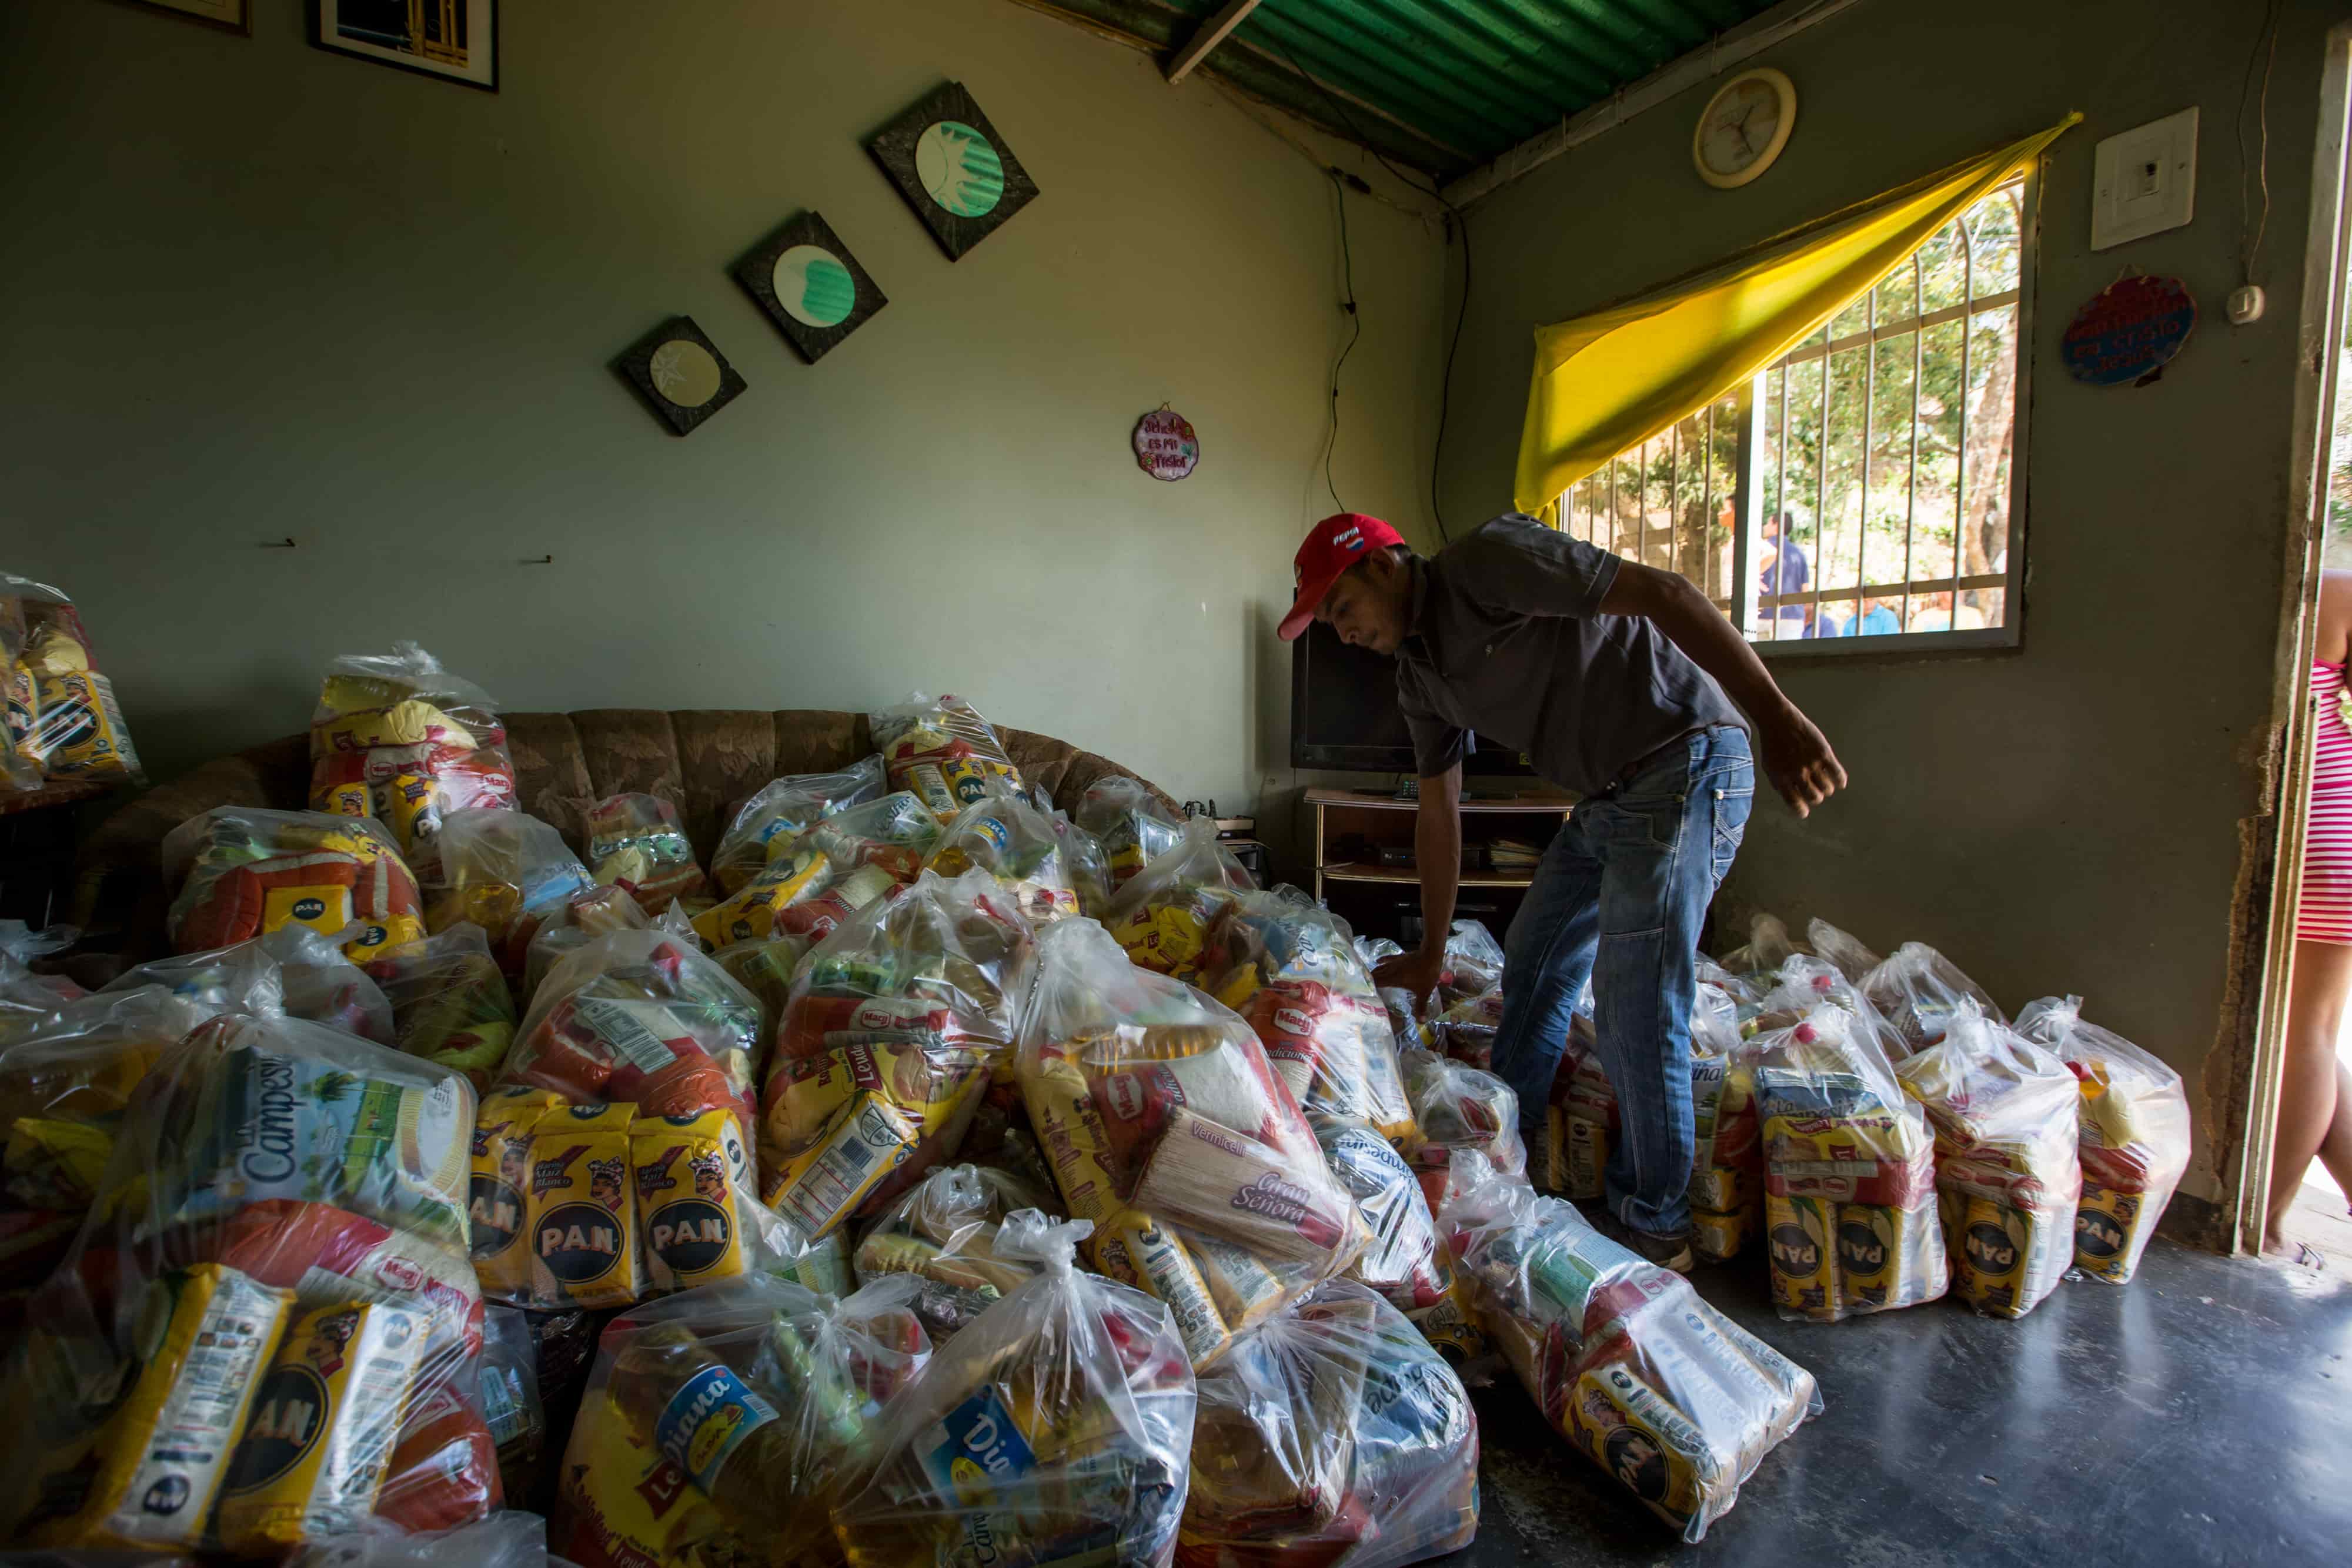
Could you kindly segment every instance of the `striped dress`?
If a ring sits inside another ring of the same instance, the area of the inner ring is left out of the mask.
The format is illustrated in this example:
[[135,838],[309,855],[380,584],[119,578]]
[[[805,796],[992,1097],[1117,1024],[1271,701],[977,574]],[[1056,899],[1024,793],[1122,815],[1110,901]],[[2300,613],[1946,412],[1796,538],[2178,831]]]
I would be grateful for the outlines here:
[[2347,727],[2340,701],[2347,689],[2346,666],[2315,662],[2312,674],[2312,691],[2315,710],[2309,808],[2295,934],[2298,940],[2352,945],[2352,727]]

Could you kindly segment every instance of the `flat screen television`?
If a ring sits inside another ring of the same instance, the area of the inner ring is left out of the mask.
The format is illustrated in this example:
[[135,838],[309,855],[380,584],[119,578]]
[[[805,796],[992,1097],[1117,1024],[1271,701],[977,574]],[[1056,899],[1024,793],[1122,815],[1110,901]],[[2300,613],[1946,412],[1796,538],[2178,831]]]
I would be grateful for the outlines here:
[[[1291,754],[1293,767],[1408,774],[1417,772],[1410,737],[1396,698],[1394,660],[1344,643],[1331,628],[1318,622],[1293,643]],[[1468,776],[1530,778],[1534,773],[1521,753],[1478,744],[1475,736],[1464,768]]]

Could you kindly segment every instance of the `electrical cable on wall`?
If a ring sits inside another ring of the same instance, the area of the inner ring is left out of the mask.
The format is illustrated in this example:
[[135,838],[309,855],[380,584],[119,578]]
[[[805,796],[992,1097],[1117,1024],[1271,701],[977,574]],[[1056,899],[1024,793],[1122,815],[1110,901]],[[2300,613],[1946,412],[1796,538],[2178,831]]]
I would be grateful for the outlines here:
[[1340,171],[1329,171],[1333,183],[1345,295],[1340,303],[1352,323],[1349,339],[1337,357],[1331,370],[1329,390],[1329,423],[1323,464],[1327,483],[1336,509],[1347,510],[1337,491],[1332,468],[1340,420],[1339,401],[1340,371],[1361,335],[1361,321],[1352,281],[1352,260],[1345,210],[1346,188]]
[[[2271,205],[2267,179],[2267,95],[2275,57],[2277,33],[2284,0],[2272,0],[2266,9],[2264,24],[2248,61],[2242,88],[2241,103],[2233,127],[2240,156],[2240,188],[2242,218],[2240,255],[2242,283],[2253,285]],[[2260,191],[2260,217],[2251,215],[2247,185],[2248,161],[2244,123],[2248,101],[2255,98],[2254,69],[2257,59],[2263,63],[2256,110],[2258,147],[2252,163]]]

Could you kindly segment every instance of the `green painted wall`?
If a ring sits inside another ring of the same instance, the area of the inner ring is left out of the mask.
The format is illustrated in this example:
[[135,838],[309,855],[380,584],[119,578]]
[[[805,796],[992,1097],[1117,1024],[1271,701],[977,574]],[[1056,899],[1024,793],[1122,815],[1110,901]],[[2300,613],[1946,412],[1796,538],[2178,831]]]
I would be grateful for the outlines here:
[[[1777,167],[1746,189],[1718,193],[1696,180],[1687,152],[1704,87],[1544,166],[1473,211],[1475,296],[1454,385],[1456,425],[1443,474],[1448,516],[1507,508],[1536,326],[1633,293],[1738,247],[2053,121],[2071,108],[2087,116],[2056,148],[2043,191],[2040,308],[2032,330],[2025,648],[2004,656],[1774,664],[1786,689],[1822,723],[1853,774],[1853,790],[1808,821],[1760,808],[1722,909],[1826,916],[1885,949],[1908,937],[1938,946],[2011,1007],[2055,991],[2084,993],[2087,1012],[2183,1068],[2209,1135],[2246,1048],[2226,1000],[2242,834],[2258,815],[2273,732],[2273,674],[2286,559],[2290,422],[2324,30],[2342,9],[2305,0],[2286,5],[2269,99],[2268,318],[2242,330],[2221,318],[2241,241],[2233,120],[2263,8],[2256,4],[1983,1],[1964,9],[1884,3],[1858,7],[1756,61],[1787,70],[1801,94],[1795,135]],[[2095,390],[2066,379],[2055,354],[2068,316],[2128,265],[2184,277],[2205,312],[2189,347],[2155,386]],[[2095,141],[2194,103],[2202,109],[2195,223],[2108,253],[2088,250]],[[2215,1192],[2214,1149],[2205,1143],[2189,1189]]]
[[[1,564],[76,593],[154,772],[300,728],[324,658],[413,636],[515,708],[867,706],[922,687],[961,691],[996,720],[1057,734],[1226,808],[1286,787],[1287,656],[1273,638],[1297,538],[1324,512],[1325,376],[1342,331],[1330,182],[1202,81],[1171,90],[1149,59],[1014,5],[968,1],[507,5],[502,91],[493,96],[310,48],[295,0],[259,0],[249,42],[102,0],[0,6],[0,308],[12,370],[0,380]],[[1348,368],[1336,472],[1349,503],[1416,525],[1425,509],[1444,245],[1436,230],[1385,204],[1349,199],[1364,337]],[[961,263],[949,263],[862,148],[865,137],[945,77],[968,84],[1045,193]],[[804,366],[727,273],[735,259],[800,206],[822,210],[889,294],[887,309],[816,367]],[[693,315],[749,381],[750,392],[686,440],[667,434],[605,362],[672,311]],[[1166,399],[1194,421],[1205,455],[1193,478],[1167,486],[1135,468],[1129,427]]]

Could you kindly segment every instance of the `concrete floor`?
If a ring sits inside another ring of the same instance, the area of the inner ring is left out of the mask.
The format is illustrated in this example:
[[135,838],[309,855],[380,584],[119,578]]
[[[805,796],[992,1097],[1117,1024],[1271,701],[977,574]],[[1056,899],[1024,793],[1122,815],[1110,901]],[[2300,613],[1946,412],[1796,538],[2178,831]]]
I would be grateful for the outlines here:
[[2021,1322],[1983,1321],[1948,1302],[1828,1326],[1780,1323],[1766,1300],[1760,1263],[1743,1260],[1694,1277],[1704,1297],[1816,1374],[1829,1408],[1766,1458],[1731,1511],[1696,1547],[1686,1547],[1543,1424],[1509,1374],[1477,1394],[1483,1450],[1480,1537],[1469,1550],[1438,1561],[1462,1568],[1633,1563],[1994,1568],[2004,1565],[2352,1563],[2352,1277],[2213,1257],[2158,1241],[2129,1287],[2070,1282]]

